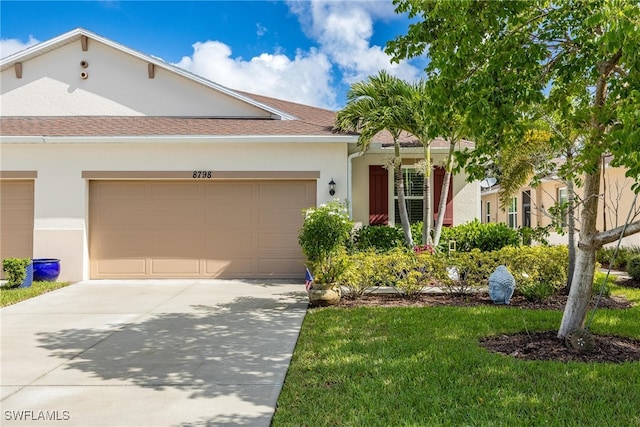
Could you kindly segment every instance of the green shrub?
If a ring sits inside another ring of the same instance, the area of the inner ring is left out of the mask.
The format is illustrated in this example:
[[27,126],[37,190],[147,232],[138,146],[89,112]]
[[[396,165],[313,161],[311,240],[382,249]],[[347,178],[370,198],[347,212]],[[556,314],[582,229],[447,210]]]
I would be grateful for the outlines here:
[[8,258],[3,260],[2,264],[3,268],[3,271],[5,274],[7,282],[5,286],[8,288],[18,287],[22,284],[26,277],[28,265],[31,263],[31,259],[27,258]]
[[551,284],[544,282],[528,281],[521,284],[517,289],[517,293],[523,296],[526,300],[534,302],[538,302],[543,301],[548,298],[555,294],[558,291]]
[[342,283],[344,275],[348,269],[351,261],[344,247],[341,247],[321,258],[317,260],[308,261],[307,264],[313,275],[315,283],[321,284],[336,283]]
[[395,288],[403,295],[409,298],[413,298],[422,293],[426,287],[436,284],[436,280],[435,276],[438,271],[443,271],[442,266],[438,266],[438,258],[426,253],[417,255],[412,252],[405,252],[400,262],[393,265],[392,273],[396,278]]
[[501,223],[490,223],[482,224],[476,218],[471,222],[453,227],[443,227],[440,243],[440,248],[443,252],[448,250],[448,242],[453,239],[456,243],[456,250],[460,252],[468,252],[474,249],[478,249],[482,251],[494,251],[506,246],[519,246],[521,238],[517,230],[512,229]]
[[337,259],[349,258],[339,266],[346,265],[341,284],[349,289],[349,294],[355,297],[361,296],[370,286],[389,286],[395,288],[399,294],[409,297],[417,295],[430,286],[440,286],[451,294],[465,295],[471,293],[475,288],[487,286],[489,277],[499,265],[505,265],[514,276],[516,283],[516,292],[531,300],[543,300],[564,287],[566,283],[566,271],[568,263],[568,251],[566,246],[541,246],[533,247],[523,246],[521,247],[506,247],[497,251],[485,252],[475,249],[468,252],[436,253],[423,252],[418,254],[406,248],[394,248],[384,253],[376,252],[373,248],[350,255],[340,255]]
[[375,249],[382,252],[390,250],[394,248],[404,246],[405,242],[403,231],[399,228],[392,226],[377,225],[375,226],[364,226],[354,232],[354,246],[357,251],[366,251],[370,249]]
[[610,267],[614,270],[619,270],[624,271],[628,270],[627,265],[631,257],[638,255],[640,255],[640,247],[635,246],[627,247],[620,247],[614,260],[613,257],[616,247],[613,247],[603,247],[598,250],[596,259],[603,267],[608,268]]
[[372,248],[368,250],[357,252],[349,256],[348,266],[343,275],[341,282],[348,290],[347,296],[353,298],[361,297],[369,287],[376,285],[378,281],[377,254]]
[[395,248],[385,253],[377,253],[369,252],[369,256],[372,267],[372,271],[369,277],[373,286],[389,286],[395,288],[397,292],[406,297],[414,297],[422,292],[426,287],[438,284],[445,271],[445,265],[440,257],[432,255],[428,253],[416,254],[412,251],[405,248]]
[[468,268],[468,257],[464,256],[460,256],[454,261],[450,259],[450,265],[446,266],[447,277],[440,282],[442,287],[447,293],[461,296],[470,294],[474,286],[478,285],[478,283],[472,281]]
[[516,281],[516,292],[531,300],[540,300],[546,298],[564,287],[566,283],[566,271],[568,263],[568,249],[563,246],[512,247],[508,246],[497,251],[485,252],[475,249],[468,252],[454,252],[447,259],[447,265],[455,268],[457,273],[454,277],[443,281],[442,284],[448,292],[461,295],[469,294],[475,287],[488,285],[488,278],[499,265],[505,265],[513,275]]
[[529,300],[542,300],[552,295],[566,286],[568,261],[568,248],[564,246],[540,246],[532,247],[524,246],[519,248],[507,247],[497,252],[501,263],[505,265],[514,276],[516,283],[516,292]]
[[423,222],[419,221],[421,222],[416,222],[411,224],[410,227],[412,233],[413,241],[414,239],[414,244],[419,245],[423,243],[422,240]]
[[454,252],[445,258],[447,276],[441,283],[447,292],[456,295],[468,295],[474,288],[486,285],[489,276],[497,265],[492,253],[482,252],[476,248],[468,252]]
[[340,249],[346,247],[350,239],[353,226],[353,222],[349,220],[348,212],[345,205],[337,201],[333,201],[318,207],[306,209],[304,212],[305,219],[302,227],[298,235],[298,240],[304,254],[309,262],[315,263],[324,261],[328,257],[335,253]]
[[627,271],[630,276],[634,279],[636,280],[640,280],[640,255],[634,255],[629,258],[627,265]]

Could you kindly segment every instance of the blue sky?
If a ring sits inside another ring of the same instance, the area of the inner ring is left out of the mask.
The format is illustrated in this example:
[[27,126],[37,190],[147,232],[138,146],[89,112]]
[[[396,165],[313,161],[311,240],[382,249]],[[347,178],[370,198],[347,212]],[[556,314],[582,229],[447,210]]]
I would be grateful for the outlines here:
[[406,16],[396,15],[391,0],[361,1],[356,0],[302,1],[49,1],[2,1],[0,5],[0,55],[4,57],[24,48],[80,27],[147,54],[152,55],[231,88],[332,109],[343,107],[349,85],[385,69],[403,79],[412,80],[423,76],[424,60],[419,59],[394,65],[384,51],[385,42],[407,31],[409,21]]

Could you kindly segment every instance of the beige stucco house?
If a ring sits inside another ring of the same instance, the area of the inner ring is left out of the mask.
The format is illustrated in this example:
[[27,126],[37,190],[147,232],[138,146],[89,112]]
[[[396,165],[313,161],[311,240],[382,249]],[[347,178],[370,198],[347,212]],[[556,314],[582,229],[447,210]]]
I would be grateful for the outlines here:
[[[481,210],[483,223],[492,222],[499,222],[504,223],[513,228],[518,228],[523,226],[536,227],[544,227],[551,224],[552,218],[549,208],[567,201],[567,184],[556,177],[549,177],[535,187],[527,186],[520,189],[507,206],[500,206],[498,196],[500,188],[498,184],[481,190],[482,206]],[[629,214],[633,203],[637,196],[632,190],[633,180],[625,176],[626,169],[609,165],[611,158],[606,158],[601,176],[601,181],[600,185],[601,193],[599,200],[597,226],[602,231],[614,228],[624,224]],[[565,234],[559,234],[553,230],[548,241],[552,244],[566,244],[568,240],[565,226]],[[622,243],[627,246],[640,246],[640,234],[625,237]],[[636,208],[632,210],[630,222],[637,220],[640,216],[640,203],[636,203]],[[578,202],[576,212],[576,224],[579,229],[581,208]],[[582,188],[576,188],[576,194],[579,200],[582,195]]]
[[[358,150],[357,136],[333,133],[334,112],[262,96],[234,91],[83,29],[77,29],[3,59],[0,64],[1,76],[0,113],[0,257],[60,258],[62,267],[61,280],[119,278],[293,278],[304,277],[303,257],[296,238],[302,222],[302,209],[336,199],[349,200],[354,220],[364,224],[395,221],[392,173],[382,167],[392,155],[382,134],[365,155]],[[466,184],[464,176],[455,176],[449,198],[448,223],[464,223],[480,215],[480,192],[478,184]],[[410,167],[422,156],[421,149],[403,148],[408,184],[418,180]],[[442,159],[447,148],[444,140],[433,143],[434,160]],[[335,195],[329,193],[329,181],[335,181]]]

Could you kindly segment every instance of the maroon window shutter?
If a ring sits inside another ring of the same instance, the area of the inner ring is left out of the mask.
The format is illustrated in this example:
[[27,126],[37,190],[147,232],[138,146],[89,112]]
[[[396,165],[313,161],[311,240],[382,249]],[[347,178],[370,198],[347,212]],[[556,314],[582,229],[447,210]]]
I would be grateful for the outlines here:
[[377,165],[369,165],[369,225],[387,225],[389,220],[388,209],[388,172],[384,167]]
[[[434,198],[433,202],[434,206],[434,222],[437,218],[441,192],[444,179],[445,171],[443,167],[434,167]],[[445,226],[453,226],[453,187],[452,180],[450,180],[444,219],[443,224]]]

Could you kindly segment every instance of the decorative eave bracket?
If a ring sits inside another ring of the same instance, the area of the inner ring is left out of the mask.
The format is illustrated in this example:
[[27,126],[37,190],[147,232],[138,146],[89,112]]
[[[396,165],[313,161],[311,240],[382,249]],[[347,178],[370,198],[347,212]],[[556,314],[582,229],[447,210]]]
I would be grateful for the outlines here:
[[149,79],[153,79],[155,76],[155,64],[152,63],[148,63],[148,77]]
[[88,51],[88,37],[85,35],[81,35],[80,39],[81,41],[82,51]]
[[16,77],[16,78],[21,79],[22,77],[22,62],[16,62],[14,66]]

